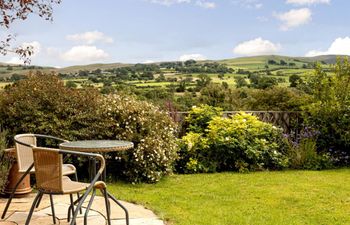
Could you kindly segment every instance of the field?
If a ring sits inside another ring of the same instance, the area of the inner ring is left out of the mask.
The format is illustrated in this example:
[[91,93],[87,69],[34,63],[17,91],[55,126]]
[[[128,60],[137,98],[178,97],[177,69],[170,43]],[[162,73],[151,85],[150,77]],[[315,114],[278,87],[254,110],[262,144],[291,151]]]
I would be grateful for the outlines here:
[[167,178],[156,184],[138,184],[134,185],[121,183],[109,184],[108,189],[121,199],[142,204],[154,210],[162,218],[168,220],[169,224],[180,225],[205,225],[212,224],[229,225],[233,224],[248,225],[254,224],[265,225],[298,225],[302,224],[315,225],[331,225],[350,224],[349,212],[350,208],[350,169],[341,170],[317,171],[260,172],[248,174],[229,173],[186,175],[175,175]]
[[[203,74],[211,78],[212,82],[220,84],[224,82],[233,87],[236,85],[235,78],[240,76],[245,78],[248,83],[249,81],[243,72],[255,73],[272,78],[278,79],[278,85],[283,86],[289,86],[289,77],[292,75],[297,75],[304,78],[311,74],[314,70],[309,64],[321,59],[325,61],[322,67],[327,68],[331,67],[325,62],[334,62],[336,57],[334,56],[310,58],[291,57],[270,55],[272,56],[265,56],[247,57],[213,61],[205,61],[197,63],[218,63],[234,70],[233,72],[224,74],[216,73],[184,73],[178,72],[173,69],[165,68],[161,68],[160,72],[164,74],[167,79],[175,79],[175,82],[164,81],[160,82],[155,80],[160,74],[154,74],[154,79],[150,80],[127,81],[126,84],[143,89],[161,87],[166,87],[170,85],[178,85],[180,81],[187,79],[186,84],[188,87],[195,86],[199,76]],[[0,88],[4,87],[4,82],[8,83],[11,76],[18,75],[22,76],[27,74],[31,71],[39,70],[45,72],[53,72],[67,75],[66,79],[72,80],[81,88],[83,83],[98,87],[102,87],[103,83],[92,83],[86,82],[87,78],[79,75],[81,71],[85,71],[91,75],[88,76],[99,76],[93,72],[97,70],[104,71],[119,68],[132,66],[132,64],[110,63],[112,64],[102,64],[80,65],[63,68],[42,67],[34,66],[26,66],[1,64],[0,69],[0,79],[4,80],[2,83],[0,80]],[[277,64],[269,64],[269,61],[273,61]],[[287,63],[281,66],[280,62]]]

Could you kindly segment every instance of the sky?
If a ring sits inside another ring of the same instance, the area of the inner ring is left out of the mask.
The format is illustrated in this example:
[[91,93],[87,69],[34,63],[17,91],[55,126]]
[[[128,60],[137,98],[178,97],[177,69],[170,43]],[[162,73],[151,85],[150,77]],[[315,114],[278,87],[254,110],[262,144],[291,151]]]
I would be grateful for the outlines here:
[[[27,20],[14,23],[10,30],[1,29],[0,38],[9,33],[16,34],[16,45],[33,45],[35,54],[31,58],[33,65],[61,67],[95,63],[145,63],[180,60],[225,59],[246,56],[274,54],[292,56],[311,56],[327,54],[350,54],[350,15],[348,11],[350,7],[350,0],[62,0],[62,3],[54,7],[53,22],[46,21],[33,14]],[[21,63],[15,55],[10,55],[0,57],[0,62],[15,63]]]

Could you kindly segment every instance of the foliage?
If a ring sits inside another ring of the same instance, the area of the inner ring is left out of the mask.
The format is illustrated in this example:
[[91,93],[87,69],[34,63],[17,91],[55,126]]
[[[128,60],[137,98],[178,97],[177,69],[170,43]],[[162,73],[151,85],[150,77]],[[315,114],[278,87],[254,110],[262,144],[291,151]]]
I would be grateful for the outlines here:
[[303,82],[302,78],[298,75],[296,74],[294,74],[289,77],[290,87],[296,87]]
[[187,130],[190,131],[198,133],[204,133],[207,128],[209,123],[212,119],[213,117],[222,115],[222,109],[218,107],[216,107],[205,105],[201,105],[198,107],[194,106],[188,114],[188,115],[185,119],[186,123],[187,122],[188,126]]
[[125,154],[119,154],[122,164],[123,172],[127,179],[133,182],[139,182],[143,181],[150,182],[155,182],[159,181],[161,177],[172,172],[173,164],[176,157],[177,147],[175,134],[176,130],[175,124],[171,120],[167,113],[161,110],[150,103],[143,101],[139,101],[129,96],[117,95],[111,95],[104,99],[102,107],[107,115],[110,132],[118,138],[131,141],[135,144],[135,148]]
[[66,87],[71,88],[77,88],[77,85],[74,81],[70,80],[66,82]]
[[298,90],[284,87],[274,87],[264,90],[250,90],[247,92],[248,96],[247,100],[245,102],[247,109],[251,110],[272,111],[270,110],[279,111],[300,111],[302,107],[311,102],[311,97],[303,92]]
[[331,153],[332,158],[339,164],[349,164],[350,148],[350,133],[349,129],[350,125],[350,64],[348,59],[344,58],[343,60],[338,59],[338,61],[334,68],[334,74],[329,74],[322,70],[320,65],[316,65],[315,73],[307,82],[308,89],[313,97],[313,102],[305,107],[304,110],[305,123],[309,126],[314,128],[320,131],[317,141],[319,151]]
[[195,108],[195,116],[192,115],[186,119],[192,123],[188,133],[181,139],[180,144],[179,160],[177,162],[176,167],[177,171],[187,173],[203,172],[226,171],[238,171],[243,172],[255,170],[272,169],[280,169],[288,166],[288,159],[286,155],[286,145],[283,141],[282,130],[270,124],[260,121],[254,116],[244,113],[239,113],[230,118],[223,118],[213,107],[207,106]]
[[289,137],[289,148],[288,153],[290,160],[290,167],[294,169],[307,169],[316,170],[327,169],[332,168],[332,164],[331,159],[329,153],[317,153],[317,145],[316,141],[319,134],[319,132],[307,127],[305,127],[293,142]]
[[[27,80],[20,81],[4,91],[0,98],[0,117],[11,136],[20,133],[36,133],[47,134],[64,138],[68,140],[105,139],[123,139],[133,141],[135,145],[134,149],[116,157],[111,157],[109,165],[113,165],[111,169],[117,172],[128,180],[136,182],[142,181],[151,182],[156,182],[164,175],[171,172],[172,164],[176,156],[175,127],[168,115],[152,104],[126,96],[116,95],[103,96],[96,89],[77,89],[67,88],[59,78],[53,75],[34,74],[29,76]],[[115,168],[123,168],[118,170]]]
[[215,117],[209,124],[207,137],[211,150],[214,154],[214,159],[217,163],[217,170],[221,171],[230,170],[238,170],[242,172],[246,171],[268,169],[280,169],[288,166],[288,160],[285,154],[285,147],[282,141],[282,130],[270,124],[258,120],[258,118],[249,114],[243,113],[239,113],[230,118]]
[[5,131],[1,131],[0,129],[0,193],[2,193],[7,183],[8,174],[11,166],[12,160],[10,156],[6,153],[5,152],[7,141],[6,142],[7,132]]
[[250,81],[250,86],[257,89],[266,89],[274,86],[278,83],[276,78],[272,77],[257,75],[256,74],[252,74],[248,77]]

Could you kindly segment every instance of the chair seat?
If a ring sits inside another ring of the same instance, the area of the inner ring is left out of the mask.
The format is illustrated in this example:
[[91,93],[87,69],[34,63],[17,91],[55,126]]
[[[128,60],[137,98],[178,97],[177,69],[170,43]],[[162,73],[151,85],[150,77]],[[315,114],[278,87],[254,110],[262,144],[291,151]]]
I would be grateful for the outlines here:
[[[65,176],[69,175],[74,174],[76,173],[76,169],[74,165],[70,164],[63,164],[62,167],[62,175]],[[33,167],[30,172],[30,173],[34,174],[32,173],[35,173],[35,168]],[[26,171],[19,171],[23,173]]]
[[86,183],[74,181],[72,181],[69,177],[65,176],[62,179],[62,186],[63,194],[68,194],[80,192],[86,190],[90,184],[91,183]]
[[[86,183],[74,181],[72,181],[69,177],[65,176],[62,179],[63,194],[67,194],[76,193],[82,191],[84,191],[89,187],[90,183]],[[104,189],[106,188],[106,184],[102,181],[97,181],[94,186],[95,189]]]
[[76,173],[76,169],[74,165],[70,164],[63,164],[62,169],[63,171],[62,172],[63,176],[74,174]]

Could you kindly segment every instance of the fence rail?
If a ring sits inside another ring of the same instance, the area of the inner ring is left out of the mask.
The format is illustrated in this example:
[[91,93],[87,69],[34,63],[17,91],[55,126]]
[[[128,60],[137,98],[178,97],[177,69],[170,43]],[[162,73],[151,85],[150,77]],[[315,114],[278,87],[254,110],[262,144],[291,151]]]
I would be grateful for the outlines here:
[[[256,116],[262,121],[274,124],[276,126],[281,127],[284,131],[284,132],[289,134],[293,133],[295,134],[299,133],[299,132],[302,122],[301,112],[281,111],[244,111],[242,112],[249,113]],[[181,124],[184,122],[184,118],[190,113],[188,112],[169,112],[169,114],[173,119],[176,122]],[[224,111],[223,113],[223,117],[231,117],[236,114],[243,111]]]

